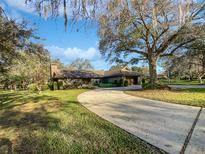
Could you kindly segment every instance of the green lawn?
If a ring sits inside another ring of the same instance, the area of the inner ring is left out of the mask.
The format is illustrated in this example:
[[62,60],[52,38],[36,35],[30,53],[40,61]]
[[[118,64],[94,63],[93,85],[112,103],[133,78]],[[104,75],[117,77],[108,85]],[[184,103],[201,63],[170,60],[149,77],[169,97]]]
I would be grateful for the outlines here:
[[178,91],[171,90],[173,91],[165,90],[148,90],[130,91],[126,91],[125,93],[136,96],[150,99],[163,101],[173,103],[188,105],[196,106],[201,107],[205,107],[205,89],[186,89]]
[[[166,84],[168,84],[173,85],[171,84],[176,85],[196,85],[200,84],[198,80],[191,80],[193,81],[189,80],[177,80],[171,79],[170,82],[170,84],[168,80],[159,80],[159,83]],[[205,80],[203,80],[203,81],[205,85]]]
[[13,153],[30,154],[47,154],[45,153],[53,154],[84,153],[160,153],[158,151],[144,142],[110,123],[100,118],[93,113],[89,111],[78,103],[76,97],[86,90],[68,90],[64,91],[50,91],[39,94],[33,94],[26,92],[12,92],[0,91],[0,154],[6,153],[10,149]]

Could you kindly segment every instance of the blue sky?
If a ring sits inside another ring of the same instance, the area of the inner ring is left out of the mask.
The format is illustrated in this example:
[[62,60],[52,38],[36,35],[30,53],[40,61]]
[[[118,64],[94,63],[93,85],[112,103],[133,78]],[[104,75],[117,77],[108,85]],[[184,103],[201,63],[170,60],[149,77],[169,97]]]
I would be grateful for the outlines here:
[[12,18],[21,19],[26,19],[30,24],[34,24],[38,29],[36,32],[38,36],[47,40],[41,40],[37,42],[43,44],[49,51],[52,57],[56,59],[59,58],[63,63],[68,64],[77,58],[85,58],[90,60],[95,69],[109,69],[110,64],[103,59],[100,54],[98,50],[98,42],[97,29],[97,25],[93,25],[86,29],[80,28],[78,32],[75,28],[69,27],[67,32],[65,32],[64,27],[64,22],[63,17],[59,17],[55,19],[49,19],[45,20],[37,15],[32,7],[25,6],[24,0],[0,0],[0,4]]

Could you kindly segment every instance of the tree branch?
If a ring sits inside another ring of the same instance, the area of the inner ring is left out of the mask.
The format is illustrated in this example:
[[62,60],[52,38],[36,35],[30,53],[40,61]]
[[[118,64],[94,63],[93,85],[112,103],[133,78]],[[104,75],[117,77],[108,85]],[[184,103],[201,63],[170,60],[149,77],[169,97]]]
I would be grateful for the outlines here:
[[196,38],[194,38],[192,39],[187,41],[180,44],[172,50],[169,54],[165,54],[161,55],[161,57],[170,56],[178,49],[183,46],[187,44],[196,40]]
[[147,53],[145,53],[145,52],[133,49],[124,48],[126,49],[124,50],[131,51],[129,52],[140,54],[144,56],[145,57],[147,57]]

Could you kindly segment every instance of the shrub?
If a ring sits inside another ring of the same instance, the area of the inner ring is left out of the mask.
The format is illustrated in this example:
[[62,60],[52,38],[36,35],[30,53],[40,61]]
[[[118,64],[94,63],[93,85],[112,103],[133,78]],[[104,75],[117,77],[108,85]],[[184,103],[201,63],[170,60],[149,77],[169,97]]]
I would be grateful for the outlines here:
[[28,90],[31,92],[38,92],[39,90],[38,84],[34,83],[29,85],[28,86]]
[[104,88],[117,87],[117,85],[112,83],[101,83],[99,86],[99,87]]
[[63,85],[63,89],[71,89],[72,88],[72,84],[68,83],[67,83]]
[[145,89],[157,89],[166,90],[170,90],[171,88],[169,86],[156,83],[154,85],[150,83],[144,83],[143,85],[142,83],[142,88]]
[[159,85],[160,84],[156,84],[152,85],[151,83],[142,83],[142,88],[145,89],[158,89]]
[[142,85],[145,84],[145,79],[143,77],[142,81]]
[[120,79],[117,85],[117,86],[121,87],[119,86],[123,86],[123,79]]
[[127,87],[128,85],[128,81],[126,79],[124,82],[124,86]]
[[48,90],[49,88],[48,84],[45,84],[40,86],[42,91]]
[[64,82],[60,81],[58,82],[57,83],[57,88],[58,90],[63,89],[63,83]]
[[49,89],[52,90],[54,90],[54,86],[53,82],[50,82],[47,84]]
[[81,88],[86,89],[94,89],[95,87],[91,85],[85,84],[84,83],[81,87]]
[[99,82],[97,81],[96,81],[92,84],[95,86],[99,86]]
[[114,80],[114,84],[116,84],[117,86],[118,82],[117,80],[116,80]]

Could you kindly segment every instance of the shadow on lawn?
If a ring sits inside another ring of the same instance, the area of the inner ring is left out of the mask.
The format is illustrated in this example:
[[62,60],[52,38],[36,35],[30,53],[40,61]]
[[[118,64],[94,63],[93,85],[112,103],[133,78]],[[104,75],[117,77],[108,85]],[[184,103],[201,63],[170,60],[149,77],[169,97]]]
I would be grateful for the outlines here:
[[46,101],[44,100],[48,101],[52,100],[53,101],[57,101],[59,100],[55,97],[43,95],[29,95],[29,93],[8,93],[4,94],[0,94],[0,99],[1,97],[0,104],[0,110],[5,109],[10,109],[16,106],[20,106],[27,103],[31,102],[34,103],[38,103],[40,101]]
[[[9,154],[13,152],[21,153],[35,153],[35,147],[32,147],[32,143],[35,138],[36,141],[35,135],[31,136],[35,131],[38,132],[41,130],[45,131],[51,131],[60,130],[59,122],[60,124],[60,119],[53,117],[50,113],[56,112],[61,106],[58,100],[58,98],[44,95],[29,95],[25,96],[24,94],[18,93],[8,93],[6,94],[0,94],[1,101],[0,108],[0,152],[1,153]],[[11,141],[11,138],[7,136],[13,136],[17,137]],[[12,134],[6,130],[12,130]],[[35,103],[40,103],[36,106]],[[18,107],[15,110],[14,107]],[[35,143],[37,144],[38,139]],[[12,148],[12,143],[13,145],[13,151]],[[45,101],[45,103],[41,102]]]
[[[62,133],[70,136],[70,134],[75,135],[75,130],[76,132],[75,126],[81,126],[81,124],[77,125],[74,123],[66,127],[70,128],[68,129],[61,128],[60,119],[53,117],[47,109],[44,104],[39,104],[39,107],[34,110],[30,112],[23,112],[9,109],[0,114],[0,127],[2,130],[11,129],[15,129],[17,134],[17,138],[11,141],[0,136],[0,144],[1,140],[5,143],[0,146],[0,154],[6,154],[10,154],[10,151],[16,153],[24,154],[49,153],[65,153],[65,151],[81,151],[82,145],[77,143],[71,147],[75,149],[73,149],[69,146],[65,148],[66,143],[64,137],[62,138]],[[73,101],[69,101],[61,104],[63,105],[57,106],[60,110],[67,113],[68,115],[73,114],[77,114],[77,102]],[[51,104],[54,102],[52,101],[45,104]],[[5,132],[5,136],[10,135]],[[54,100],[58,100],[54,96]],[[63,108],[67,106],[67,110]],[[59,104],[55,102],[54,105]],[[77,130],[81,131],[80,128]],[[12,147],[12,143],[13,145],[13,150]],[[51,97],[48,98],[51,99]]]
[[3,138],[1,139],[0,137],[0,153],[3,154],[12,154],[12,142],[7,138]]
[[36,109],[31,112],[10,111],[6,111],[1,114],[0,117],[0,125],[2,129],[7,128],[15,127],[19,129],[21,128],[32,129],[38,129],[39,127],[44,128],[48,128],[50,129],[52,125],[48,125],[51,124],[55,124],[55,128],[58,124],[58,119],[56,119],[47,115],[47,112],[44,107],[41,106],[40,108]]
[[[1,154],[1,149],[3,146],[3,152],[8,151],[8,154],[12,153],[12,142],[14,143],[14,147],[13,151],[19,153],[23,154],[32,153],[36,153],[36,147],[40,147],[44,145],[39,144],[45,139],[43,133],[41,139],[32,134],[35,132],[39,132],[39,130],[42,130],[46,132],[49,131],[59,131],[60,129],[59,124],[60,120],[56,118],[52,117],[48,115],[46,110],[42,107],[40,108],[35,110],[31,112],[25,113],[17,111],[8,111],[1,114],[0,119],[0,126],[2,130],[5,129],[12,129],[16,130],[17,136],[17,138],[13,141],[11,142],[8,138],[7,140],[3,138],[0,137],[0,142],[2,142],[2,144],[0,144],[0,152]],[[7,144],[8,150],[4,149]],[[10,134],[3,133],[6,135],[6,136]]]

